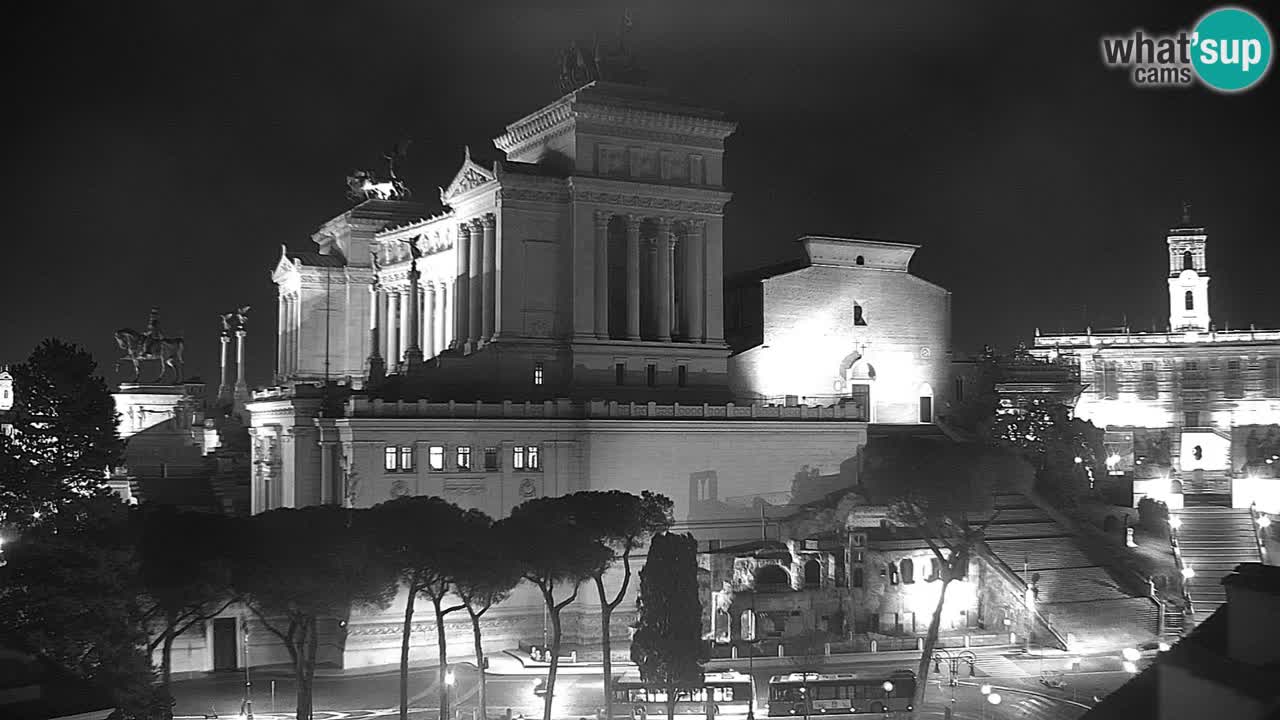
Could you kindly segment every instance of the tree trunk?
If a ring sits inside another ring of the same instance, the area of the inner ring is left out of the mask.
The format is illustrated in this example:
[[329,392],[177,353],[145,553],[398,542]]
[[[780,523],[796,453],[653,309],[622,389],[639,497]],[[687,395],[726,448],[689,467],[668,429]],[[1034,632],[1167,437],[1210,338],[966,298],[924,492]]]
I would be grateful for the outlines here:
[[598,575],[595,579],[601,605],[601,612],[602,632],[601,641],[603,656],[602,662],[605,720],[613,720],[613,702],[612,689],[613,685],[611,653],[611,616],[614,608],[606,599],[606,595],[602,577]]
[[400,663],[400,720],[408,720],[408,668],[411,642],[412,620],[414,609],[414,604],[417,594],[417,587],[410,581],[408,589],[408,599],[405,612],[402,636],[402,643]]
[[923,646],[922,656],[919,663],[913,702],[914,712],[918,713],[922,711],[928,682],[928,675],[929,667],[939,634],[941,616],[944,608],[945,599],[948,587],[951,582],[952,571],[948,568],[946,576],[942,580],[942,585],[938,602],[934,610],[927,634]]
[[678,689],[673,685],[668,687],[666,706],[667,710],[667,716],[668,720],[674,720],[675,711],[677,700],[677,695]]
[[173,643],[176,638],[173,631],[173,626],[171,625],[165,630],[162,645],[162,660],[161,664],[162,686],[167,694],[170,694],[171,682],[172,658],[172,647]]
[[552,720],[553,695],[559,662],[561,642],[561,627],[560,610],[552,603],[550,593],[544,592],[548,606],[552,626],[551,649],[551,659],[548,673],[544,703],[544,720]]
[[475,656],[479,675],[478,696],[479,714],[480,720],[488,720],[486,696],[486,675],[484,654],[481,639],[480,618],[483,613],[477,614],[468,605],[467,609],[472,621]]
[[449,694],[450,689],[447,683],[447,654],[446,635],[444,625],[444,613],[441,607],[441,599],[437,596],[432,598],[436,620],[439,666],[438,676],[439,694],[440,720],[446,720],[450,717],[449,710],[450,699]]
[[299,640],[299,646],[295,656],[295,677],[297,684],[297,700],[295,716],[297,720],[312,720],[313,712],[313,679],[317,644],[315,618],[310,618],[302,622],[302,636]]

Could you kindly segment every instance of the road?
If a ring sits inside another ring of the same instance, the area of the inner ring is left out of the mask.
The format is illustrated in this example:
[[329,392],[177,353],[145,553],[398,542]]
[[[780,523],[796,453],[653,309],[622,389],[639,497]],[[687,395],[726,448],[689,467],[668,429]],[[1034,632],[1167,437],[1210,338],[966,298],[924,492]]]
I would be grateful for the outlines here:
[[[985,651],[980,654],[973,677],[963,666],[953,689],[945,662],[941,675],[930,673],[925,708],[919,718],[942,718],[945,705],[953,705],[953,720],[990,720],[1038,718],[1045,720],[1075,720],[1099,699],[1129,679],[1117,654],[1080,658],[1078,667],[1062,654],[1043,656]],[[397,714],[400,676],[393,670],[364,675],[322,676],[315,679],[316,720],[357,720]],[[487,679],[489,716],[505,715],[506,708],[530,718],[542,717],[542,700],[532,690],[546,670],[523,668],[506,656],[493,656]],[[175,683],[176,714],[190,719],[215,714],[223,718],[238,716],[244,693],[244,675],[228,673]],[[602,679],[597,669],[564,667],[557,679],[553,716],[558,720],[592,717],[602,702]],[[290,675],[253,671],[252,697],[256,719],[291,718],[295,689]],[[433,667],[409,672],[410,702],[415,720],[439,720],[437,672]],[[823,672],[889,673],[900,668],[916,669],[916,661],[906,654],[893,657],[868,657],[824,663]],[[473,665],[456,665],[451,705],[458,709],[461,720],[472,720],[477,707],[478,674]],[[753,674],[758,688],[767,688],[769,677],[801,670],[785,660],[773,659],[748,664],[740,659],[731,664],[717,663],[710,669],[732,669]],[[1040,683],[1041,670],[1065,672],[1066,686],[1058,690]],[[979,688],[986,683],[1002,696],[1000,706],[989,705]],[[767,705],[761,692],[758,717],[767,717]],[[271,684],[275,684],[275,701],[272,707]]]

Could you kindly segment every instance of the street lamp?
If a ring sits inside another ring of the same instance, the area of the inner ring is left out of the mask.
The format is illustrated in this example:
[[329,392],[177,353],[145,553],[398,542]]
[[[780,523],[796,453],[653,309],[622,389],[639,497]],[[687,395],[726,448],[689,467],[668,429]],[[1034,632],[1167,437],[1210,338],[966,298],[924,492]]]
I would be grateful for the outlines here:
[[[446,669],[444,680],[444,684],[445,686],[443,690],[445,698],[444,707],[446,710],[450,709],[451,697],[451,690],[455,683],[456,679],[455,672],[451,669]],[[441,720],[445,720],[443,717]]]
[[1180,518],[1176,516],[1169,518],[1169,525],[1172,530],[1177,531],[1182,526],[1182,522]]
[[885,693],[885,699],[884,712],[887,717],[890,710],[890,696],[894,689],[894,684],[890,681],[886,680],[881,686]]
[[1189,565],[1185,565],[1181,571],[1183,578],[1187,580],[1192,579],[1195,575],[1195,571],[1193,567]]
[[241,717],[247,720],[253,720],[253,715],[251,693],[250,662],[249,661],[249,633],[247,619],[244,623],[243,643],[244,651],[245,679],[245,690],[242,705]]

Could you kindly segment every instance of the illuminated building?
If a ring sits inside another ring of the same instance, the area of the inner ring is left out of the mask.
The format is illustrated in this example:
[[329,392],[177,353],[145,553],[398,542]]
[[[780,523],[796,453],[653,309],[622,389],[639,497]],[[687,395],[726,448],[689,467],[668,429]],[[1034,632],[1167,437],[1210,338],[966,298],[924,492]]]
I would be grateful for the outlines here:
[[[730,199],[722,177],[724,141],[736,127],[714,112],[673,101],[660,91],[596,81],[512,124],[494,143],[506,157],[486,163],[468,149],[435,214],[404,199],[368,199],[323,225],[314,236],[315,252],[283,252],[272,276],[279,289],[278,387],[256,391],[249,406],[253,451],[253,511],[336,502],[364,508],[400,495],[435,495],[500,518],[524,500],[591,489],[654,490],[673,498],[678,526],[706,543],[745,541],[759,536],[759,505],[789,505],[798,473],[853,485],[869,419],[918,425],[932,420],[932,389],[945,384],[950,354],[950,293],[907,272],[915,246],[864,240],[805,237],[805,261],[762,281],[761,345],[726,337],[725,306],[723,212]],[[403,596],[386,612],[351,616],[336,661],[348,666],[394,662],[398,655]],[[488,615],[485,641],[500,649],[543,635],[541,598],[520,592]],[[566,641],[593,638],[592,601],[586,593],[567,609]],[[786,362],[798,362],[804,347],[822,372],[776,373]],[[254,661],[282,662],[285,650],[254,646]],[[431,653],[434,634],[414,633],[415,653]],[[624,640],[633,612],[615,612],[615,633]],[[804,287],[820,288],[822,296],[805,297]]]
[[1224,329],[1212,323],[1207,264],[1208,233],[1184,215],[1182,222],[1166,234],[1169,301],[1168,329],[1164,332],[1134,332],[1127,328],[1117,332],[1048,335],[1036,333],[1033,351],[1039,357],[1075,365],[1087,387],[1075,407],[1076,415],[1106,430],[1112,473],[1133,474],[1135,502],[1149,496],[1181,506],[1184,490],[1242,509],[1254,502],[1269,512],[1280,512],[1274,463],[1280,451],[1280,330]]

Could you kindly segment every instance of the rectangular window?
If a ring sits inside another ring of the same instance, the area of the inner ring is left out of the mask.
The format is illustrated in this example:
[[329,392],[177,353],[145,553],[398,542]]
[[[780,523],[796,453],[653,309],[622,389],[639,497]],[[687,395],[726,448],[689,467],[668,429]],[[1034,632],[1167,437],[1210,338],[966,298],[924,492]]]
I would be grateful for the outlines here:
[[1280,397],[1280,358],[1267,358],[1264,364],[1264,395],[1267,397]]
[[1227,372],[1226,382],[1224,386],[1224,396],[1228,398],[1242,398],[1244,394],[1243,383],[1241,373],[1241,362],[1237,359],[1232,360],[1228,360],[1226,364]]
[[535,362],[534,367],[533,380],[535,385],[542,385],[544,381],[544,364],[541,362]]
[[1114,399],[1118,398],[1117,364],[1113,361],[1104,363],[1103,374],[1104,398],[1108,399]]
[[411,471],[415,468],[414,457],[414,448],[411,446],[401,446],[399,449],[400,456],[399,465],[399,470],[403,472]]
[[621,386],[625,384],[625,380],[626,368],[624,363],[615,363],[615,385]]
[[384,469],[388,472],[395,472],[398,468],[398,449],[394,446],[387,446],[384,451]]
[[513,468],[517,470],[537,471],[541,469],[540,460],[539,446],[534,445],[532,446],[513,446]]
[[445,468],[445,448],[442,446],[431,446],[429,449],[429,466],[431,471],[443,471]]
[[456,453],[456,465],[458,470],[470,470],[472,466],[471,451],[471,447],[459,446]]
[[1184,427],[1199,427],[1199,412],[1191,411],[1184,413]]
[[953,391],[954,401],[958,403],[964,400],[964,378],[955,378],[953,384]]
[[687,387],[687,365],[679,365],[677,368],[677,383],[679,387]]
[[1153,362],[1143,362],[1141,366],[1141,376],[1139,386],[1139,398],[1145,400],[1154,400],[1158,398],[1158,379],[1156,369],[1156,364]]
[[498,449],[494,447],[488,447],[484,449],[484,469],[488,471],[499,470],[499,462]]
[[922,423],[930,423],[933,421],[932,412],[932,397],[922,395],[919,399],[919,421]]
[[656,386],[656,365],[652,364],[648,364],[646,367],[646,381],[648,386],[652,387]]

